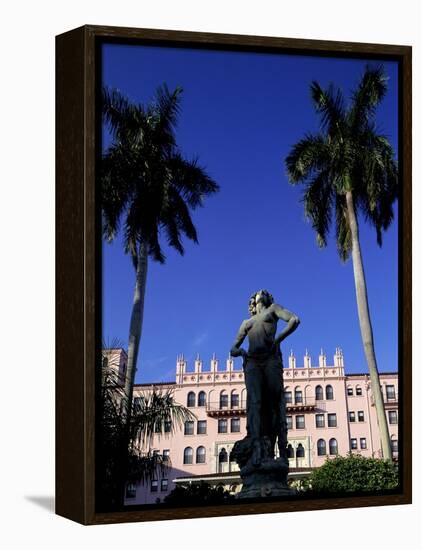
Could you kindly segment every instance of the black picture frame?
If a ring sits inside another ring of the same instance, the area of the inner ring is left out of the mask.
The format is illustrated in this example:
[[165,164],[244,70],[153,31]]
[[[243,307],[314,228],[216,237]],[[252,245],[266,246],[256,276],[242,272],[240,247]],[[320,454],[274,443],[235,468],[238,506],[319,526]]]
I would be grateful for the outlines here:
[[[412,405],[411,389],[412,379],[411,228],[412,222],[411,199],[411,93],[411,47],[405,46],[325,41],[98,26],[87,25],[56,36],[56,371],[56,513],[83,524],[94,524],[188,518],[400,504],[412,503],[412,459],[411,455]],[[213,49],[394,60],[399,64],[399,147],[401,194],[399,202],[399,309],[400,313],[399,354],[401,377],[399,388],[400,414],[400,447],[401,493],[387,495],[368,495],[288,501],[273,501],[219,506],[131,510],[97,514],[95,507],[95,367],[101,339],[99,317],[101,293],[99,273],[98,248],[102,238],[98,233],[98,206],[96,184],[96,167],[98,159],[98,110],[96,106],[99,82],[99,46],[103,41],[133,44],[164,45],[171,47],[208,48]]]

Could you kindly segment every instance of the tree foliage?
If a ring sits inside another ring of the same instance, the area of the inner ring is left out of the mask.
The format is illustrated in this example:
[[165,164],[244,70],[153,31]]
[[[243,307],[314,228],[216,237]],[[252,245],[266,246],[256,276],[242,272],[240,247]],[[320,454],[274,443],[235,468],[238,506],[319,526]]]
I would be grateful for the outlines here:
[[136,267],[139,244],[144,242],[152,259],[162,263],[166,260],[159,235],[164,234],[168,244],[183,255],[184,249],[181,239],[182,235],[195,242],[199,241],[189,211],[203,205],[204,198],[218,191],[219,187],[199,164],[196,158],[190,160],[184,157],[177,145],[175,133],[180,107],[181,88],[177,88],[172,92],[164,85],[157,89],[154,101],[147,105],[132,103],[117,90],[103,89],[102,100],[103,118],[113,137],[113,142],[103,155],[101,166],[101,201],[103,217],[103,231],[106,241],[113,241],[123,222],[124,250],[131,255]]
[[354,454],[350,454],[346,457],[338,456],[333,459],[327,459],[323,465],[312,472],[309,484],[313,492],[322,493],[376,492],[397,489],[399,481],[397,465],[383,459],[369,458]]
[[398,195],[398,169],[393,149],[387,137],[378,130],[375,121],[376,108],[384,97],[387,89],[387,78],[382,67],[367,67],[352,96],[350,105],[346,106],[343,94],[332,85],[324,89],[315,81],[310,86],[311,97],[320,120],[320,133],[309,134],[294,145],[286,159],[287,173],[291,184],[304,183],[303,203],[306,216],[316,233],[318,246],[326,246],[328,233],[334,219],[338,252],[343,262],[350,256],[352,244],[345,197],[347,190],[352,192],[356,208],[375,229],[378,245],[382,245],[382,232],[388,229],[393,219],[393,205]]
[[190,410],[175,402],[172,389],[160,390],[154,389],[150,392],[141,394],[139,399],[132,406],[128,431],[122,402],[125,397],[125,390],[116,364],[104,362],[101,366],[101,384],[100,397],[98,402],[96,472],[97,504],[104,509],[115,509],[122,505],[126,483],[131,482],[145,483],[165,474],[171,464],[168,458],[152,453],[151,448],[154,437],[164,433],[165,423],[169,426],[171,435],[181,428],[185,420],[192,420],[196,418]]
[[165,497],[164,502],[167,504],[192,506],[193,505],[209,505],[226,503],[234,501],[234,496],[228,491],[221,486],[212,486],[202,481],[200,482],[191,484],[186,487],[181,486],[177,486],[172,490],[170,494]]

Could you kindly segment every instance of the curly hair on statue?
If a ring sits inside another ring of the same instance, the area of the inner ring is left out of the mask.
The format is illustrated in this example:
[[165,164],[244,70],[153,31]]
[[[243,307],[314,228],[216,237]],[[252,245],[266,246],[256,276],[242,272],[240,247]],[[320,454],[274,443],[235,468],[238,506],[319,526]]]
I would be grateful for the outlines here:
[[249,301],[249,305],[248,309],[249,309],[250,316],[252,316],[256,314],[256,298],[257,294],[261,293],[266,296],[267,300],[267,304],[268,306],[274,303],[274,299],[272,295],[268,290],[263,289],[254,293],[251,297]]

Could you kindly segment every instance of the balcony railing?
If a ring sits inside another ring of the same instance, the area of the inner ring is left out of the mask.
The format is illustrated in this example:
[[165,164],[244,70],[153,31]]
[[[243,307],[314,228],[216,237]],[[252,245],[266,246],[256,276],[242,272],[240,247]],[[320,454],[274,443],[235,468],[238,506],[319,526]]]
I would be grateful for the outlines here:
[[[246,403],[235,405],[228,404],[228,405],[221,404],[220,402],[211,402],[207,404],[206,409],[207,415],[212,417],[223,416],[246,416]],[[287,412],[305,412],[326,411],[326,402],[318,400],[314,398],[304,397],[301,401],[297,400],[296,402],[286,403],[286,408]]]
[[207,404],[206,409],[207,415],[213,417],[236,416],[246,416],[246,404],[233,405],[229,403],[230,404],[225,405],[218,402],[211,402]]
[[326,411],[326,403],[323,401],[317,400],[313,397],[303,397],[302,399],[290,402],[286,402],[286,410],[289,412],[294,412],[299,411],[304,412],[319,411],[317,410]]

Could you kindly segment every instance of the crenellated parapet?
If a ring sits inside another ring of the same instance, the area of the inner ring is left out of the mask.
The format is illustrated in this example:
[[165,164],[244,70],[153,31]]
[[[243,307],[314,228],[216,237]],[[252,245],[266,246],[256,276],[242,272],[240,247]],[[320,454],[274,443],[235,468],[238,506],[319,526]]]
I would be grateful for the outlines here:
[[331,365],[327,364],[327,358],[322,348],[318,357],[318,362],[314,366],[307,348],[303,357],[303,366],[298,366],[295,354],[292,349],[289,355],[287,364],[284,369],[284,376],[285,380],[299,379],[310,380],[308,379],[324,378],[322,379],[344,377],[344,360],[341,348],[336,348],[333,358],[333,362]]
[[[179,355],[176,362],[176,383],[180,385],[187,384],[191,384],[208,383],[213,384],[217,383],[238,382],[244,381],[243,369],[235,369],[235,365],[234,358],[229,355],[225,362],[224,368],[214,352],[207,368],[198,353],[192,367],[189,367],[186,359],[183,354]],[[302,366],[298,366],[297,359],[292,349],[290,353],[287,361],[284,361],[284,380],[299,379],[305,380],[321,378],[326,379],[344,377],[344,358],[341,348],[336,348],[332,364],[327,364],[327,358],[322,348],[318,357],[318,362],[313,364],[311,355],[306,348],[303,358]]]
[[188,364],[183,354],[178,356],[176,362],[176,383],[180,385],[187,384],[209,384],[233,382],[242,382],[244,378],[243,370],[236,370],[233,356],[229,355],[226,360],[224,369],[220,367],[218,359],[214,353],[210,361],[209,368],[205,367],[202,360],[198,354],[194,362],[194,367],[192,371],[188,366]]

